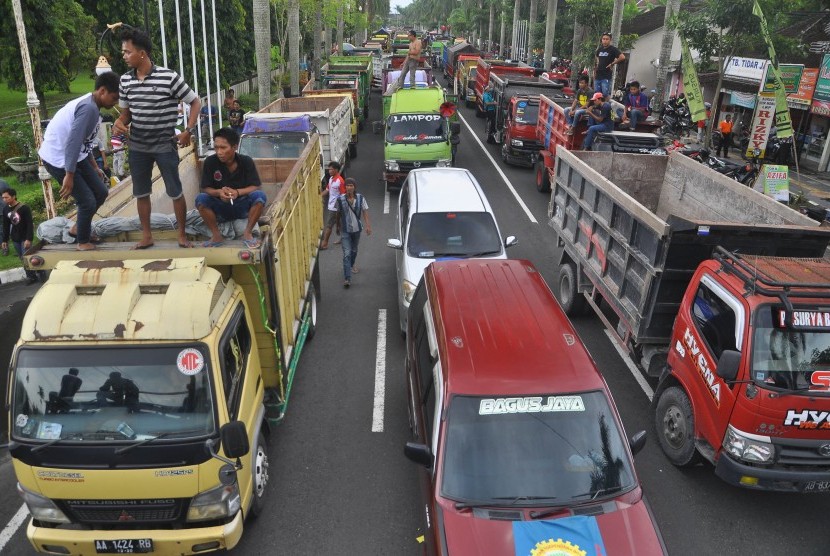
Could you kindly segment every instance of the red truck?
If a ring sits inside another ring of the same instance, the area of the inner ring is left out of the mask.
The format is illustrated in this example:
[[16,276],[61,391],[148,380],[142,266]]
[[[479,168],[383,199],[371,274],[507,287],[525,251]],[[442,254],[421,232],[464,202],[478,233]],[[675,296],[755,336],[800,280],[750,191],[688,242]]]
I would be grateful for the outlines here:
[[536,69],[521,62],[508,62],[500,60],[491,60],[480,58],[477,66],[475,90],[476,96],[476,115],[479,117],[485,117],[485,108],[481,99],[484,91],[490,80],[491,73],[502,74],[511,74],[515,77],[533,77]]
[[760,490],[791,492],[830,492],[830,262],[824,259],[830,239],[830,231],[805,216],[676,152],[666,156],[559,150],[548,215],[559,247],[558,298],[568,315],[580,314],[587,304],[600,317],[610,335],[644,373],[660,379],[651,403],[658,442],[671,463],[682,468],[705,459],[713,465],[716,475],[731,485]]
[[[564,111],[568,106],[563,106],[560,100],[541,95],[536,126],[536,139],[541,148],[535,162],[535,185],[539,192],[549,192],[554,178],[556,156],[558,147],[563,147],[569,150],[581,150],[584,137],[587,131],[587,123],[583,121],[576,122],[573,135],[567,134],[567,123]],[[637,126],[636,131],[615,131],[599,134],[593,144],[594,150],[644,154],[666,155],[666,151],[662,146],[662,141],[656,134],[647,132],[653,128],[649,123]]]
[[536,130],[541,94],[545,94],[556,102],[568,105],[572,102],[563,92],[562,84],[552,82],[542,77],[513,76],[515,74],[499,74],[491,71],[490,82],[493,88],[496,105],[495,131],[493,135],[497,144],[501,144],[501,156],[504,163],[533,167],[543,144],[537,140]]

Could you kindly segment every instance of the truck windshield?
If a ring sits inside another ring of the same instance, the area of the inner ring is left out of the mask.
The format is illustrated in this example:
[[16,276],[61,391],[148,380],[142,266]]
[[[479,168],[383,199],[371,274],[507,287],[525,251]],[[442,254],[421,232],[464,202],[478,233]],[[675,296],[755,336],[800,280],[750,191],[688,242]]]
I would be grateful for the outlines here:
[[524,102],[519,102],[516,108],[515,121],[520,124],[529,124],[534,125],[537,123],[539,107],[539,104],[531,104]]
[[238,152],[253,158],[299,158],[309,140],[306,133],[296,132],[287,132],[270,134],[262,133],[243,135],[240,139]]
[[41,349],[24,348],[19,351],[12,389],[12,415],[13,437],[20,440],[45,442],[63,439],[80,442],[133,441],[153,438],[162,435],[169,438],[199,437],[213,433],[216,429],[207,348],[201,345],[145,347]]
[[447,140],[447,127],[442,116],[438,114],[394,114],[389,117],[386,136],[386,141],[390,143],[411,143],[422,144],[443,142]]
[[448,414],[441,495],[460,502],[473,501],[481,503],[535,505],[550,504],[549,500],[566,504],[572,500],[599,499],[635,487],[634,474],[623,436],[617,425],[614,414],[604,393],[596,391],[573,394],[498,398],[456,396],[452,399]]
[[457,257],[468,257],[501,254],[501,242],[495,222],[491,214],[486,212],[442,212],[440,213],[416,213],[412,216],[407,237],[407,251],[410,256],[420,258]]
[[791,317],[787,318],[783,306],[768,306],[762,308],[756,313],[753,337],[752,360],[752,379],[762,385],[792,390],[809,390],[810,394],[821,393],[830,394],[830,310],[804,307],[796,307]]

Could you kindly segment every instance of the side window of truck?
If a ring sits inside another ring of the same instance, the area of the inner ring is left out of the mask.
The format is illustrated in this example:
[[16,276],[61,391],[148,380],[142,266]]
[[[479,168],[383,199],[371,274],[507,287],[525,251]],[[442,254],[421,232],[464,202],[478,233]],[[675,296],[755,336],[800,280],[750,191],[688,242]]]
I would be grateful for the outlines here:
[[692,318],[697,329],[716,362],[724,350],[737,350],[736,343],[736,315],[734,310],[721,295],[702,281],[695,295],[692,311]]
[[231,420],[235,420],[238,415],[242,388],[244,381],[245,372],[251,350],[251,338],[245,315],[244,306],[240,304],[231,319],[229,326],[220,342],[219,348],[223,385],[228,407],[229,416]]

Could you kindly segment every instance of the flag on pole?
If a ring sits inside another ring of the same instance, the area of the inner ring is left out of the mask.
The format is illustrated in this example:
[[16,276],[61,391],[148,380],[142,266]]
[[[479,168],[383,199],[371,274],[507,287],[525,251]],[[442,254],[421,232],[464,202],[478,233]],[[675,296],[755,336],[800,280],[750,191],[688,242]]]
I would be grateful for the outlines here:
[[681,59],[683,78],[684,91],[691,115],[691,121],[696,122],[706,119],[707,115],[696,69],[691,54],[689,47],[685,39],[681,34]]
[[770,35],[768,26],[766,20],[757,0],[755,0],[753,7],[753,14],[759,18],[760,28],[762,36],[768,47],[769,54],[771,65],[769,72],[773,76],[775,89],[776,105],[775,121],[778,137],[783,139],[792,136],[793,132],[789,109],[787,104],[785,87],[779,70],[777,56]]

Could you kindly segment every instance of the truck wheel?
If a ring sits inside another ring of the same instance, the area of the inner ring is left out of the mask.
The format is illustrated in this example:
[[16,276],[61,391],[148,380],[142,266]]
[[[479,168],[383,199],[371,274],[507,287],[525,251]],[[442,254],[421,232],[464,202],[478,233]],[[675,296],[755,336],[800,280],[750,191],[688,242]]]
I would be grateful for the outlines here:
[[316,332],[317,312],[317,301],[318,301],[314,284],[313,283],[309,285],[309,290],[307,296],[306,303],[308,307],[309,317],[309,326],[306,338],[307,342],[314,338]]
[[357,144],[355,143],[350,143],[349,146],[348,150],[350,158],[353,159],[357,158]]
[[695,448],[694,435],[694,415],[689,398],[681,388],[674,386],[667,389],[661,394],[657,404],[655,416],[655,426],[659,443],[663,451],[674,466],[681,467],[690,467],[698,462],[699,455]]
[[585,304],[585,297],[577,291],[576,265],[572,262],[568,262],[560,265],[558,278],[559,290],[558,300],[563,310],[569,317],[576,316],[584,312]]
[[252,455],[252,480],[253,498],[250,510],[251,517],[255,518],[261,515],[265,508],[264,504],[269,480],[269,465],[268,446],[264,436],[260,431],[257,441],[255,449]]
[[551,187],[548,170],[544,163],[543,159],[539,158],[535,163],[536,183],[536,190],[542,193],[551,192]]

